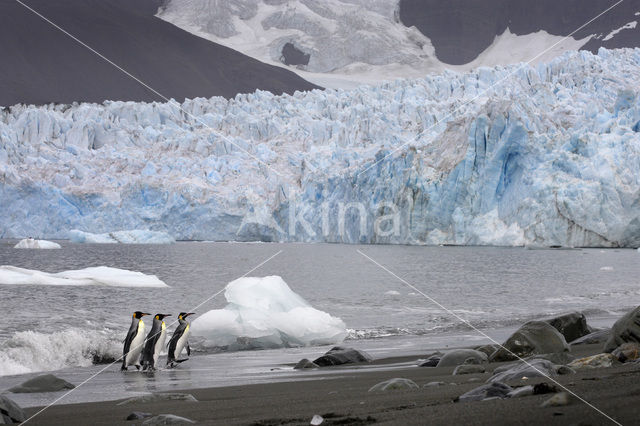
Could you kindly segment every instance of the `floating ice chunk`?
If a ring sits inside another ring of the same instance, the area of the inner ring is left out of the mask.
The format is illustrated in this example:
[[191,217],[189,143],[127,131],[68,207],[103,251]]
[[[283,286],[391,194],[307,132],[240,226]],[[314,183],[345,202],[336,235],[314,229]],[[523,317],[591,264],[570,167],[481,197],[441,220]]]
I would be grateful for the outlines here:
[[383,294],[390,296],[396,296],[400,295],[400,292],[394,290],[390,290],[386,292]]
[[231,350],[253,348],[267,348],[332,344],[340,343],[347,335],[344,321],[312,307],[301,297],[292,291],[283,279],[278,276],[240,278],[228,284],[225,291],[225,297],[229,303],[225,308],[209,311],[192,322],[192,335],[204,337],[204,347],[223,347]]
[[94,234],[77,230],[71,230],[69,234],[71,241],[78,243],[96,243],[100,244],[109,243],[138,244],[170,244],[175,242],[175,238],[164,232],[141,230],[137,230],[119,231],[101,234]]
[[604,266],[600,268],[600,272],[601,271],[609,272],[614,270],[614,268],[610,266]]
[[147,275],[140,272],[102,266],[96,267],[91,267],[79,270],[70,270],[57,273],[49,273],[36,270],[25,269],[6,265],[0,266],[0,284],[15,285],[71,285],[76,286],[97,285],[119,287],[169,287],[154,275]]
[[54,242],[49,241],[45,240],[36,240],[32,238],[26,238],[17,243],[13,248],[24,249],[60,249],[61,247],[60,245]]

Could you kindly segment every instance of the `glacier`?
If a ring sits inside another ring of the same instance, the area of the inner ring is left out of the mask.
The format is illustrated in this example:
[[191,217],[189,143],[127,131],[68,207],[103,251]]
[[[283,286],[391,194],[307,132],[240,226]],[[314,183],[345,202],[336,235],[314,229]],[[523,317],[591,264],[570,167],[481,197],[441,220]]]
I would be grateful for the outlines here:
[[140,230],[117,231],[100,234],[95,234],[74,229],[69,232],[69,238],[72,242],[77,243],[115,244],[119,243],[124,244],[170,244],[175,242],[174,238],[164,232]]
[[223,348],[231,350],[245,349],[291,347],[341,343],[347,335],[346,326],[342,320],[312,307],[300,296],[291,290],[285,281],[279,275],[265,277],[245,277],[232,281],[226,286],[224,295],[229,303],[222,309],[210,310],[193,321],[192,332],[201,347],[209,348]]
[[66,238],[72,228],[100,234],[116,229],[142,229],[165,232],[179,240],[266,241],[312,241],[358,243],[632,247],[640,246],[640,49],[600,50],[597,54],[571,51],[545,64],[481,67],[466,73],[447,71],[417,79],[404,79],[350,90],[332,89],[278,96],[260,91],[226,100],[218,97],[163,103],[106,102],[102,104],[44,105],[16,105],[0,110],[0,200],[4,214],[0,218],[0,237]]

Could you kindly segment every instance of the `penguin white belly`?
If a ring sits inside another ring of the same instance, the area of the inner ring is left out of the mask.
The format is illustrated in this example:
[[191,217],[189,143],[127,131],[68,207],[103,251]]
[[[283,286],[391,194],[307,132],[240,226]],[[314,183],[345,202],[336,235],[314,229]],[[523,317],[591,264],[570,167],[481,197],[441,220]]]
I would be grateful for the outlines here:
[[153,355],[154,365],[157,366],[158,364],[158,360],[160,353],[164,348],[166,337],[166,327],[164,321],[162,324],[162,329],[159,337],[157,341],[155,346]]
[[188,338],[190,333],[190,327],[191,326],[187,325],[184,332],[183,333],[178,340],[176,344],[176,347],[174,353],[174,359],[178,359],[183,350],[187,343]]
[[126,359],[126,365],[138,365],[140,355],[143,349],[145,336],[145,326],[143,321],[139,321],[137,333],[132,341],[127,354]]

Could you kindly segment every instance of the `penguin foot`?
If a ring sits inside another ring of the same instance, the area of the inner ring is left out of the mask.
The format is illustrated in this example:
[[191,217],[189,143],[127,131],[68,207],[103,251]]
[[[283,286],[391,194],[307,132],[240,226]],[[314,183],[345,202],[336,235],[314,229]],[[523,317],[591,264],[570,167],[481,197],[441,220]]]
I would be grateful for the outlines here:
[[126,366],[122,366],[121,369],[121,371],[128,371],[128,368]]
[[140,365],[135,365],[136,369],[139,371],[141,367]]

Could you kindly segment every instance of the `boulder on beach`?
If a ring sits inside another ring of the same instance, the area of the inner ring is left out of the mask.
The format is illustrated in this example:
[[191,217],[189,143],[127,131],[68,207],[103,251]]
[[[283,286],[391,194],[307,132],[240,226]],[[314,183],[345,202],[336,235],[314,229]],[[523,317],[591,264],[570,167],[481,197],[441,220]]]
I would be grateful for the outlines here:
[[440,361],[443,355],[442,353],[438,352],[431,355],[425,360],[421,360],[421,361],[418,366],[421,367],[436,367]]
[[571,346],[583,344],[592,344],[605,343],[609,338],[611,334],[611,329],[605,329],[601,330],[597,330],[570,342]]
[[490,356],[501,347],[500,346],[499,344],[487,344],[485,345],[479,346],[474,349],[476,350],[485,353],[488,357]]
[[555,328],[546,322],[540,321],[531,321],[526,323],[506,340],[503,346],[491,355],[490,360],[492,362],[508,361],[530,356],[529,355],[569,352],[570,350],[563,335]]
[[453,375],[475,374],[479,373],[483,373],[486,371],[484,367],[480,365],[474,364],[464,364],[456,367],[453,372]]
[[330,366],[334,366],[346,364],[366,362],[370,362],[373,358],[365,352],[352,348],[336,346],[327,352],[322,356],[312,362],[321,367]]
[[506,398],[509,393],[514,389],[503,383],[495,382],[493,383],[485,384],[465,393],[453,401],[458,402],[462,402],[477,401],[500,398]]
[[590,334],[591,330],[587,324],[586,318],[583,313],[575,312],[544,320],[559,331],[564,336],[566,341],[570,342],[587,335]]
[[136,411],[129,414],[126,419],[127,421],[134,420],[139,420],[151,417],[154,415],[152,413],[142,412]]
[[633,342],[629,342],[621,345],[612,352],[612,354],[618,361],[623,362],[629,362],[637,360],[640,358],[640,344]]
[[46,374],[35,377],[9,389],[9,392],[16,393],[28,393],[51,392],[61,391],[62,390],[75,388],[76,387],[72,384],[51,374]]
[[301,360],[294,366],[294,369],[298,370],[303,369],[309,369],[318,368],[319,366],[313,362],[308,359],[305,358]]
[[436,367],[449,367],[462,365],[466,363],[469,364],[473,362],[472,360],[476,361],[477,364],[487,363],[488,359],[487,355],[484,353],[476,350],[470,349],[457,349],[448,352],[444,354],[438,363]]
[[623,316],[612,326],[610,338],[606,341],[603,352],[611,353],[611,352],[623,343],[632,342],[640,343],[640,305]]
[[558,366],[547,360],[541,359],[534,359],[530,361],[517,363],[499,367],[494,370],[494,374],[486,381],[491,382],[500,382],[519,381],[526,377],[528,379],[534,377],[553,377],[562,374],[572,373],[571,369],[565,366]]
[[0,395],[0,418],[1,424],[10,424],[23,422],[26,418],[24,412],[21,407],[12,400],[6,396]]
[[197,402],[197,399],[193,395],[185,393],[156,393],[152,394],[133,397],[118,403],[117,405],[124,405],[142,403],[149,403],[163,401],[178,401],[193,402]]
[[576,359],[571,353],[567,352],[559,352],[561,353],[539,354],[533,355],[529,357],[524,358],[525,361],[530,361],[536,359],[544,359],[549,361],[557,365],[564,365],[568,364]]
[[578,359],[577,359],[568,364],[568,367],[575,369],[582,369],[605,368],[611,366],[618,361],[615,356],[611,354],[607,353],[603,353]]
[[147,419],[141,423],[144,425],[169,425],[192,424],[196,422],[187,418],[171,414],[160,414]]
[[375,385],[369,389],[369,392],[382,392],[400,390],[412,390],[419,389],[419,386],[413,381],[409,379],[401,378],[394,378],[389,380],[381,382]]

